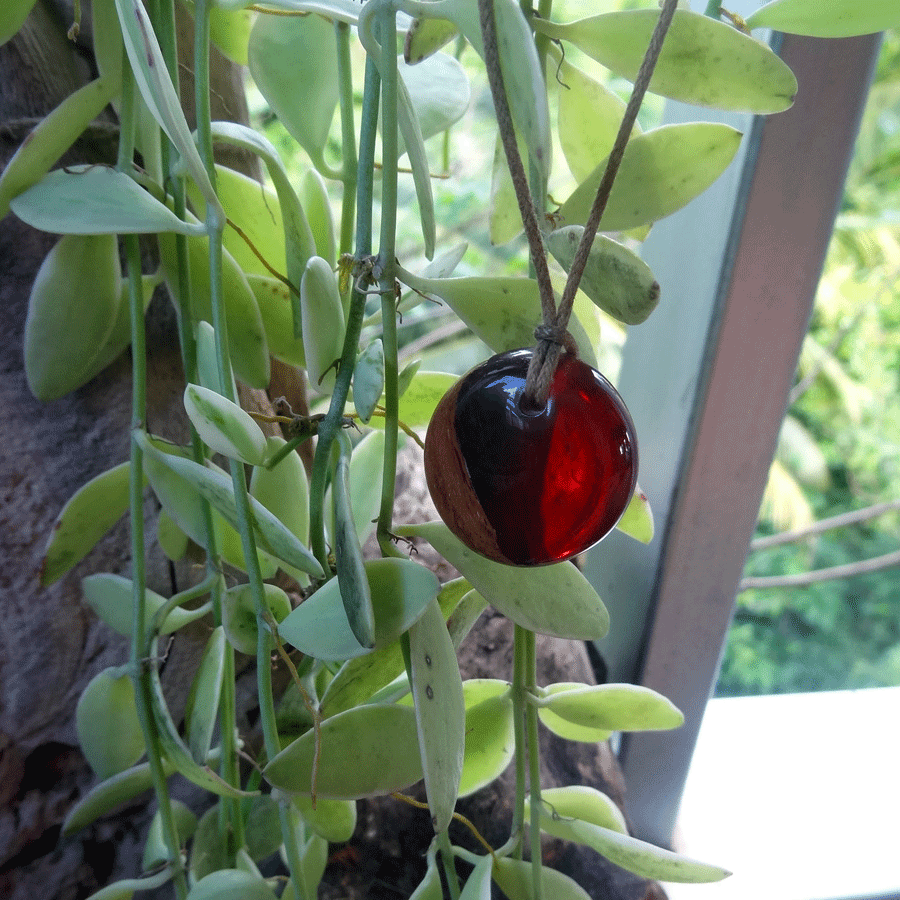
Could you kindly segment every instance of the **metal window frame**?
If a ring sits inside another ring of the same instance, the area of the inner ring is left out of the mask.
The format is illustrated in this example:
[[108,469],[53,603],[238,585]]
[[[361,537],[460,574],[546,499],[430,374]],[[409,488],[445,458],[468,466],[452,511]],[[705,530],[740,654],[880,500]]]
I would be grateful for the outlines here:
[[[707,700],[713,691],[742,572],[822,268],[880,44],[880,34],[834,41],[785,35],[778,52],[797,75],[800,90],[790,111],[761,119],[721,118],[751,128],[740,157],[715,187],[685,210],[655,227],[644,252],[663,288],[662,308],[643,325],[629,331],[619,386],[634,416],[641,442],[641,483],[657,513],[657,536],[648,548],[615,533],[588,556],[586,573],[610,605],[613,627],[610,638],[597,644],[612,680],[634,681],[665,694],[685,713],[685,725],[677,731],[624,735],[620,751],[634,833],[657,844],[669,846],[687,773]],[[714,117],[673,104],[666,113],[668,121]]]

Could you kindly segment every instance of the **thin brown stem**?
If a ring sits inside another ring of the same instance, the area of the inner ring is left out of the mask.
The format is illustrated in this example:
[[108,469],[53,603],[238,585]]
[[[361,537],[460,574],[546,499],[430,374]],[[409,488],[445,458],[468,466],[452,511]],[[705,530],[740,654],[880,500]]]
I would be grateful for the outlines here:
[[900,566],[900,550],[858,562],[820,569],[794,575],[782,576],[749,577],[742,579],[738,588],[739,592],[750,589],[764,589],[794,587],[801,587],[824,581],[842,579],[875,572],[885,569]]

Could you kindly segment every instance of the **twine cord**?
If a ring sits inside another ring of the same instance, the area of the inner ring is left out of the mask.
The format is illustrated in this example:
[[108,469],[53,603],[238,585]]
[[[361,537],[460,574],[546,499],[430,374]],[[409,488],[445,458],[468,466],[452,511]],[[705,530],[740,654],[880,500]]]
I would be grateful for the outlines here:
[[662,48],[663,42],[677,7],[677,0],[664,0],[660,14],[638,74],[579,244],[557,310],[541,230],[518,147],[500,66],[493,0],[478,0],[486,69],[498,122],[499,130],[530,250],[541,299],[542,323],[535,331],[536,344],[529,367],[523,399],[529,406],[538,409],[545,405],[559,359],[564,352],[577,354],[577,346],[567,329],[577,291],[631,133]]

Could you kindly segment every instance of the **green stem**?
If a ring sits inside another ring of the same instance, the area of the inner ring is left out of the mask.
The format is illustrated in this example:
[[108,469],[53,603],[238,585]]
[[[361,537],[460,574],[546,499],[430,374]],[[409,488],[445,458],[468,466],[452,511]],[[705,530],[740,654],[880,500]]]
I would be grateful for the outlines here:
[[440,849],[441,858],[451,898],[451,900],[459,900],[460,894],[460,888],[458,876],[455,865],[453,849],[449,837],[448,831],[445,828],[437,837],[437,842]]
[[354,115],[351,60],[350,47],[350,28],[346,22],[336,22],[335,27],[339,84],[342,149],[343,192],[338,255],[343,256],[352,252],[357,180],[357,161]]
[[721,0],[709,0],[705,9],[704,15],[717,19],[720,19],[721,7]]
[[[330,464],[331,446],[343,422],[344,409],[349,391],[365,309],[366,294],[354,284],[348,316],[342,353],[328,412],[319,425],[318,438],[310,480],[310,533],[311,549],[325,570],[329,572],[324,532],[324,497]],[[357,187],[356,260],[367,261],[371,254],[372,235],[371,230],[373,191],[374,152],[376,139],[379,104],[380,78],[374,62],[367,59],[360,132]]]
[[526,713],[525,708],[527,703],[526,666],[527,659],[526,642],[527,631],[519,625],[514,625],[514,649],[512,695],[514,726],[516,787],[511,832],[511,839],[515,841],[517,858],[522,859],[522,837],[524,832],[526,783]]
[[381,227],[378,266],[380,271],[379,288],[381,295],[385,375],[384,379],[385,401],[385,440],[381,502],[377,527],[377,538],[384,557],[400,555],[392,539],[391,532],[396,479],[396,462],[398,445],[399,397],[399,376],[395,297],[394,290],[396,278],[396,251],[398,140],[397,115],[398,99],[397,43],[394,6],[389,2],[383,2],[378,12],[377,26],[381,43],[382,113],[382,172]]
[[[134,437],[134,431],[143,427],[146,420],[147,385],[146,372],[146,349],[140,242],[137,235],[127,235],[124,239],[126,253],[129,302],[131,322],[132,385],[132,436],[130,448],[130,476],[129,487],[133,601],[130,658],[138,716],[147,750],[151,779],[157,800],[166,852],[173,871],[173,879],[178,900],[186,900],[188,889],[162,756],[162,749],[152,713],[150,675],[144,664],[146,605],[146,564],[144,544],[143,492],[143,454]],[[121,125],[118,165],[120,170],[130,174],[132,170],[135,112],[135,83],[127,58],[123,54]]]
[[[188,383],[197,383],[197,359],[191,299],[190,263],[186,235],[175,234],[179,313],[178,317],[179,337],[184,375]],[[220,698],[219,717],[222,753],[220,765],[220,776],[235,787],[240,785],[235,731],[236,723],[234,688],[234,650],[228,643],[225,649],[222,693]],[[224,586],[217,573],[220,567],[212,509],[208,501],[202,498],[201,507],[207,550],[207,580],[212,579],[213,618],[216,626],[222,623],[221,603]],[[160,43],[168,71],[177,91],[180,83],[175,19],[174,0],[162,0],[159,18]],[[163,157],[171,188],[174,212],[181,219],[186,218],[186,194],[183,178],[174,168],[176,157],[168,140],[163,141]],[[224,830],[230,836],[229,857],[244,843],[244,827],[239,800],[229,797],[221,805]],[[205,449],[195,429],[191,424],[191,455],[194,462],[205,463]]]
[[[539,814],[541,797],[540,774],[540,755],[537,707],[532,703],[526,703],[527,740],[529,759],[529,801],[531,806],[530,829],[530,845],[534,900],[542,900],[542,867],[541,836]],[[536,691],[536,637],[534,632],[525,631],[525,672],[526,688],[532,696]]]

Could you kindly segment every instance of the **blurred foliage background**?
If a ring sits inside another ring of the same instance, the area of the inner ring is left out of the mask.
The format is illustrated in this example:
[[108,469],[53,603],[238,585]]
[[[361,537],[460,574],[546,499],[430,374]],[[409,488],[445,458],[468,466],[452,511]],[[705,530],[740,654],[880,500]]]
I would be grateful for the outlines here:
[[[900,36],[895,31],[885,38],[799,368],[795,394],[783,426],[758,525],[758,537],[800,529],[816,520],[900,498],[900,124]],[[842,580],[831,580],[807,586],[743,590],[738,596],[734,621],[724,653],[717,693],[721,696],[900,685],[900,567]],[[438,255],[465,241],[469,246],[455,274],[526,274],[528,249],[522,237],[502,246],[492,246],[488,233],[495,124],[488,86],[475,51],[450,44],[444,51],[458,56],[471,81],[470,112],[448,133],[428,140],[438,227]],[[769,549],[751,550],[745,576],[782,576],[856,562],[900,548],[900,512],[895,511],[857,524]],[[399,330],[402,363],[420,359],[422,369],[461,374],[491,354],[444,305],[424,301],[404,311]],[[413,272],[424,268],[412,180],[401,178],[398,258]],[[250,85],[251,111],[297,174],[311,165]],[[554,18],[569,20],[617,8],[646,7],[646,0],[555,0]],[[601,342],[598,355],[604,373],[615,381],[624,334],[621,326],[598,313]],[[572,48],[566,58],[627,99],[632,88]],[[560,201],[576,186],[557,144],[550,194]],[[665,101],[649,94],[639,120],[644,130],[658,125]],[[334,129],[334,155],[337,159],[338,133]],[[335,187],[335,213],[340,209]]]
[[[887,33],[858,139],[799,370],[796,397],[785,420],[758,527],[759,536],[798,529],[812,521],[900,498],[900,209],[900,34]],[[740,594],[717,689],[719,695],[758,694],[900,685],[900,568],[888,568],[874,573],[799,587],[746,590]],[[745,574],[755,576],[779,576],[856,562],[896,551],[900,545],[900,513],[893,512],[779,547],[751,552]]]

